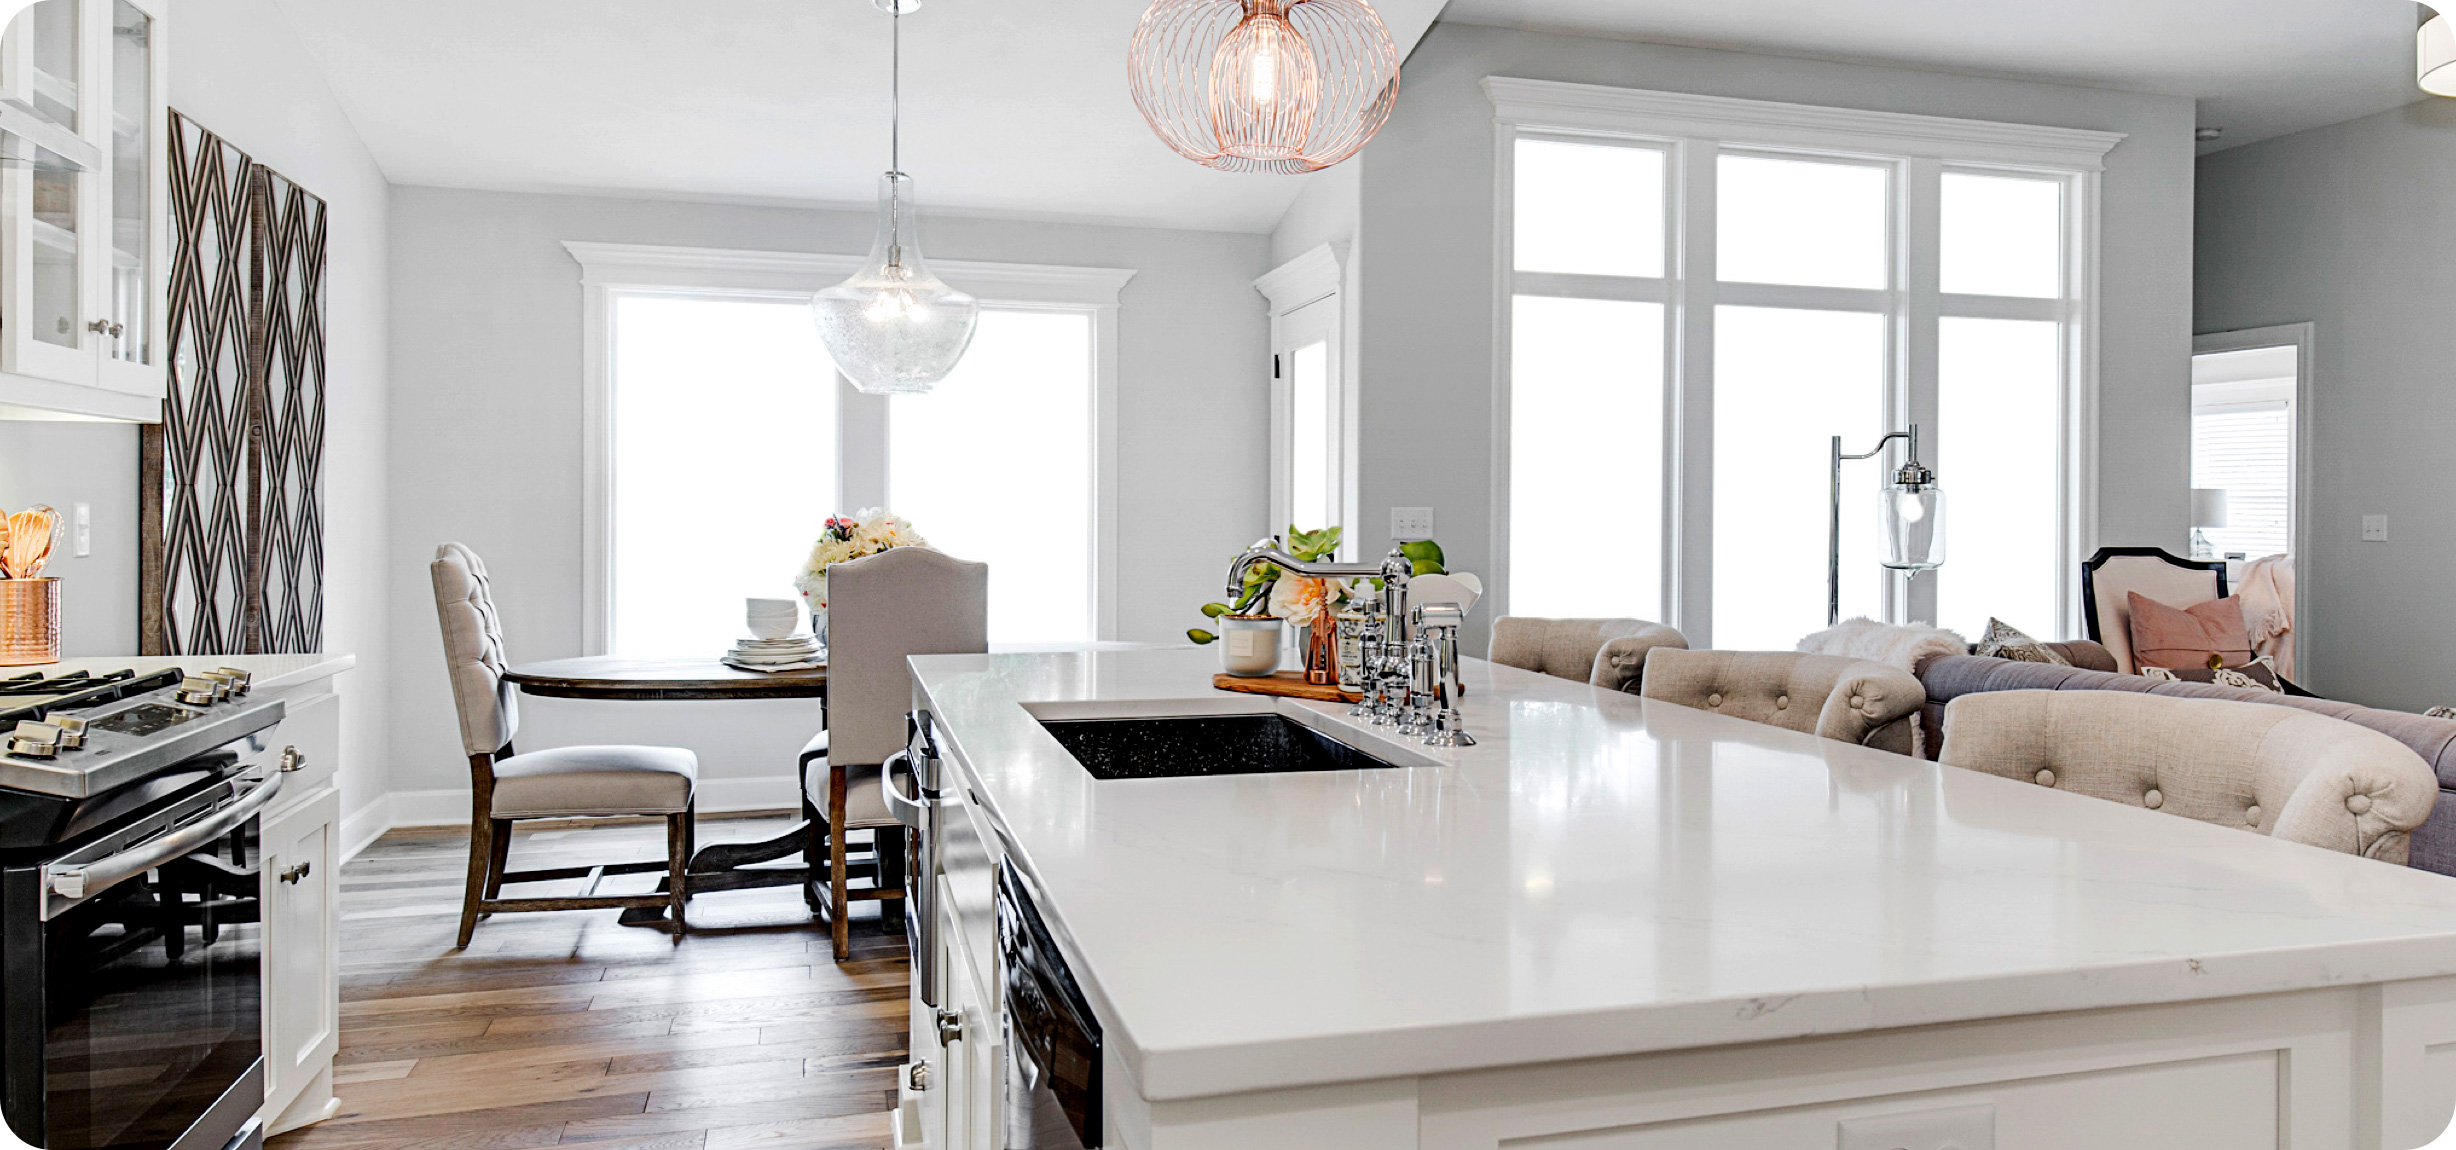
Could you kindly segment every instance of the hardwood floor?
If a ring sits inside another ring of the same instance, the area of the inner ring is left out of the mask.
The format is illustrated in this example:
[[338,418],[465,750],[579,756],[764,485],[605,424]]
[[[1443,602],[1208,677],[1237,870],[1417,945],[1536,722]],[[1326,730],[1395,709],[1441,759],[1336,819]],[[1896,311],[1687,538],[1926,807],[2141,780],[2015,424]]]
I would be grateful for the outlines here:
[[[854,919],[854,957],[841,965],[830,961],[828,935],[790,886],[693,897],[690,933],[678,941],[656,930],[619,926],[614,910],[503,914],[482,921],[468,950],[453,950],[467,850],[466,831],[423,828],[392,832],[343,869],[341,885],[341,1036],[334,1082],[343,1106],[334,1119],[271,1139],[273,1150],[502,1150],[584,1143],[587,1150],[826,1150],[885,1147],[897,1067],[905,1055],[907,960],[902,934],[883,934],[872,917]],[[663,824],[643,822],[523,824],[512,849],[515,866],[556,866],[654,857],[662,850]],[[787,819],[702,817],[699,843],[756,840],[782,831]]]

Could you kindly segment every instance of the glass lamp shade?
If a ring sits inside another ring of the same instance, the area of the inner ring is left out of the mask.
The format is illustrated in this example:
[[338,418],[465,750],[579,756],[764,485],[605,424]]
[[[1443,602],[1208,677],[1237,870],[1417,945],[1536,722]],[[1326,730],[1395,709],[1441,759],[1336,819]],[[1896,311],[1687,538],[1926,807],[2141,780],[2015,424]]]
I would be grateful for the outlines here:
[[881,180],[879,226],[871,253],[862,267],[845,280],[814,295],[811,304],[820,338],[836,366],[861,392],[879,394],[926,392],[947,376],[964,355],[977,326],[980,305],[973,296],[948,286],[929,271],[920,251],[910,176],[888,171]]
[[1934,482],[1904,483],[1898,480],[1885,485],[1880,493],[1885,552],[1881,565],[1893,570],[1922,571],[1939,568],[1945,560],[1945,495]]

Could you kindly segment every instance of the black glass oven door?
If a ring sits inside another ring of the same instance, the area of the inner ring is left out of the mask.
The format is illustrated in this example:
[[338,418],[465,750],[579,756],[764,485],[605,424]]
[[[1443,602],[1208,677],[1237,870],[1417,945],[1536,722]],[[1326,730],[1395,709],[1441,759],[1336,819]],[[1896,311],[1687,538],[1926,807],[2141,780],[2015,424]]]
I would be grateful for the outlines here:
[[[218,803],[182,820],[189,831],[212,829],[211,837],[145,871],[71,903],[61,900],[55,874],[42,930],[41,1138],[31,1137],[17,1103],[26,1096],[19,1082],[9,1082],[9,1121],[21,1136],[46,1150],[172,1150],[208,1137],[217,1149],[230,1130],[194,1130],[202,1120],[236,1129],[259,1107],[262,1014],[260,820],[246,799],[233,800],[225,789]],[[28,1063],[14,1026],[7,1037],[11,1079]],[[244,1082],[257,1082],[258,1097],[214,1105]],[[8,979],[18,981],[21,955],[10,946]],[[234,815],[244,817],[225,830],[219,824]]]

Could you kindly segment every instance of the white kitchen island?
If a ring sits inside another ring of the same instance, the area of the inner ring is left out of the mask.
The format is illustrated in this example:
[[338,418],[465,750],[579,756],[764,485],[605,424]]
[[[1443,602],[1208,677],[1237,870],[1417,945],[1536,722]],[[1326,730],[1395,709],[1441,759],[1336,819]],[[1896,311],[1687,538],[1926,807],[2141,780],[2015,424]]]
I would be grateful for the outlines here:
[[[898,1140],[974,1149],[999,1142],[997,979],[983,851],[1023,871],[1104,1032],[1103,1143],[1132,1150],[1551,1146],[1730,1149],[1936,1146],[1882,1128],[1894,1116],[1991,1127],[1995,1148],[2408,1148],[2428,1143],[2456,1110],[2456,880],[1471,661],[1463,713],[1478,746],[1434,751],[1352,722],[1340,708],[1216,692],[1211,651],[1163,650],[915,658],[916,700],[936,715],[949,770],[941,909],[945,1022],[916,1002],[913,1057],[933,1067],[899,1113]],[[1275,709],[1403,767],[1382,770],[1094,781],[1038,722],[1043,718],[1253,712]]]

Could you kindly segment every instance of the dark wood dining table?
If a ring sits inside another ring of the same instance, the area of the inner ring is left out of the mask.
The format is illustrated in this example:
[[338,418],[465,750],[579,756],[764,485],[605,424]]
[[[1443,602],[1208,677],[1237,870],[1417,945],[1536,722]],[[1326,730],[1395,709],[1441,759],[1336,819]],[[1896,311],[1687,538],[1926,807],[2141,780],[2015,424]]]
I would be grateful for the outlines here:
[[[825,668],[769,673],[738,670],[713,659],[671,659],[589,656],[522,664],[508,668],[502,677],[526,694],[539,697],[626,701],[692,701],[778,699],[826,699],[828,674]],[[776,838],[750,843],[718,843],[699,848],[685,870],[693,893],[790,885],[807,887],[815,860],[804,858],[801,866],[765,866],[806,852],[811,828],[806,820]],[[626,925],[662,925],[666,912],[661,908],[626,909],[620,919]]]

